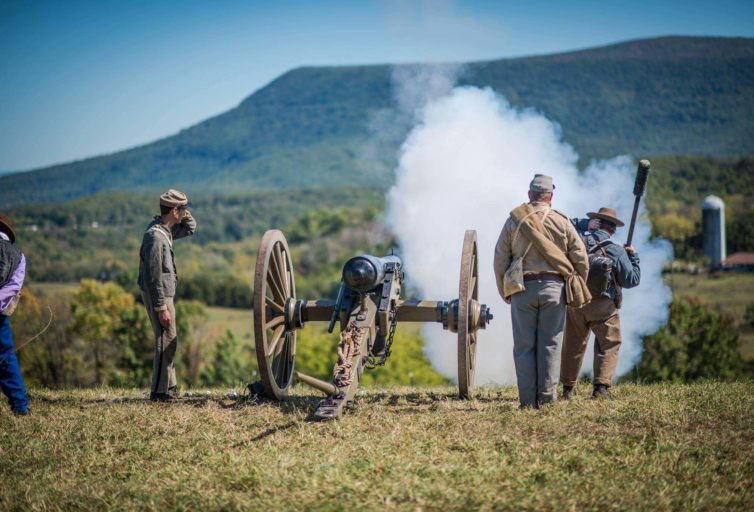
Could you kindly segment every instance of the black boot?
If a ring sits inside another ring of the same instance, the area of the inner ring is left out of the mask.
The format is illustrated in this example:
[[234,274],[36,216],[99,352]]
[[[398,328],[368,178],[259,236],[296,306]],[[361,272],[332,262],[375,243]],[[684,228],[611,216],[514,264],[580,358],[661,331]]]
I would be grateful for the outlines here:
[[607,385],[601,384],[595,384],[593,389],[592,398],[595,399],[599,399],[603,398],[608,399],[612,398],[612,396]]
[[569,400],[573,397],[574,397],[576,393],[575,390],[575,386],[568,386],[564,385],[563,387],[563,391],[562,398],[565,400]]
[[177,398],[173,396],[168,393],[150,393],[150,400],[154,402],[174,402],[178,400]]

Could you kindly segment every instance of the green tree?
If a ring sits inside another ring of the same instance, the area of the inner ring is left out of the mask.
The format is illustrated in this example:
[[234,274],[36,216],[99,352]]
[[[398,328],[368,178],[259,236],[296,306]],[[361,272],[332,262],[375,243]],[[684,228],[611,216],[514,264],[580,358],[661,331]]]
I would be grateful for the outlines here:
[[178,380],[193,386],[200,384],[202,371],[205,364],[204,343],[209,336],[208,329],[208,313],[204,304],[198,301],[182,300],[176,303],[176,308],[178,343],[177,365]]
[[754,206],[743,211],[734,212],[726,226],[726,237],[728,245],[729,253],[754,251],[754,223],[751,221],[754,216]]
[[120,321],[113,331],[115,341],[119,348],[119,356],[116,367],[111,372],[111,385],[125,387],[140,387],[149,386],[151,380],[152,362],[154,351],[154,341],[152,327],[143,305],[135,304],[121,311]]
[[[424,340],[417,326],[399,325],[396,331],[395,339],[391,350],[391,354],[384,365],[373,370],[365,370],[362,379],[363,386],[435,386],[448,384],[448,380],[436,372],[423,354]],[[333,368],[337,360],[337,350],[338,338],[337,331],[332,334],[327,333],[325,328],[308,327],[298,333],[296,356],[296,370],[327,381],[331,381]]]
[[644,352],[631,377],[646,381],[690,381],[701,378],[734,379],[744,376],[744,366],[739,350],[739,339],[734,320],[731,316],[713,311],[705,304],[697,299],[683,299],[672,302],[670,310],[669,322],[654,334],[644,339]]
[[216,344],[214,348],[214,354],[210,365],[205,367],[202,373],[202,383],[207,386],[234,386],[246,384],[248,380],[248,372],[245,371],[242,359],[242,353],[239,340],[229,329],[225,334]]
[[696,233],[697,224],[692,219],[675,212],[655,215],[652,216],[652,223],[655,234],[671,242],[676,257],[687,257],[689,248],[688,239]]
[[754,328],[754,301],[747,304],[744,315],[744,325],[750,328]]
[[143,321],[134,335],[128,332],[133,326],[130,322],[139,317],[138,307],[133,297],[115,283],[103,283],[89,279],[81,280],[78,288],[73,295],[71,303],[71,320],[68,331],[85,347],[87,358],[93,368],[94,382],[98,385],[107,384],[121,359],[122,347],[119,342],[131,343],[134,338],[144,334]]
[[11,319],[11,323],[19,360],[24,378],[28,386],[38,386],[56,388],[82,384],[83,380],[81,376],[84,365],[83,360],[83,351],[75,350],[72,337],[66,328],[70,320],[70,297],[66,294],[56,294],[52,296],[36,295],[27,289],[23,289],[20,303]]

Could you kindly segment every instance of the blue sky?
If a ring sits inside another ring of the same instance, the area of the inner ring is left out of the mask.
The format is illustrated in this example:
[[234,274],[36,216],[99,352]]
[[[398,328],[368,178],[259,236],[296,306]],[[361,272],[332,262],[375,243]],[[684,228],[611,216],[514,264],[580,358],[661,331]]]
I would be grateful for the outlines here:
[[444,0],[306,1],[281,0],[271,1],[190,0],[170,1],[32,1],[0,0],[0,170],[28,169],[119,150],[167,136],[237,105],[241,100],[282,73],[297,66],[413,62],[459,62],[557,52],[658,35],[709,35],[754,37],[754,1],[617,1],[605,0],[455,1]]

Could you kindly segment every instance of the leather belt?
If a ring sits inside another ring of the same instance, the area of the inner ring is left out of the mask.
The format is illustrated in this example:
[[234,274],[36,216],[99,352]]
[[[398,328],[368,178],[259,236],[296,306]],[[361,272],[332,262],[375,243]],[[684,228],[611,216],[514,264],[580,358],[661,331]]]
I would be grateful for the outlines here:
[[523,278],[525,282],[526,281],[540,280],[541,281],[549,281],[564,282],[563,276],[559,274],[549,273],[537,273],[535,274],[525,274]]

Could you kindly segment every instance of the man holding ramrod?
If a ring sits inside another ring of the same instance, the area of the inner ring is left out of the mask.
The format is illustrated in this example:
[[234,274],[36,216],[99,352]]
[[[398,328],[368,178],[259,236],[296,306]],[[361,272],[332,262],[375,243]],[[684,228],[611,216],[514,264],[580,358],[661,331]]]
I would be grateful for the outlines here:
[[551,208],[554,186],[551,176],[536,174],[529,187],[529,202],[514,209],[503,227],[495,249],[494,270],[499,293],[511,307],[514,343],[514,356],[521,407],[535,407],[556,400],[566,303],[577,308],[590,300],[590,296],[585,284],[588,268],[588,259],[584,245],[570,221],[565,215]]
[[575,219],[574,223],[583,236],[590,257],[600,256],[606,259],[604,285],[594,284],[598,283],[600,267],[593,263],[590,270],[589,285],[593,296],[591,302],[578,309],[569,307],[567,312],[561,371],[561,381],[563,385],[563,397],[569,400],[575,393],[575,388],[585,352],[590,332],[595,333],[593,372],[594,376],[592,397],[596,398],[610,397],[610,389],[617,364],[621,338],[619,310],[622,304],[622,289],[638,286],[640,282],[639,256],[632,246],[623,247],[610,240],[618,228],[624,226],[624,222],[619,219],[614,209],[602,206],[599,211],[587,213],[588,219]]
[[188,209],[188,197],[183,193],[172,189],[160,196],[160,213],[148,226],[144,235],[140,251],[140,265],[138,282],[155,337],[155,349],[150,400],[167,402],[175,400],[177,393],[174,363],[177,345],[176,315],[174,303],[177,281],[177,276],[173,248],[173,240],[193,235],[196,228],[196,223]]

